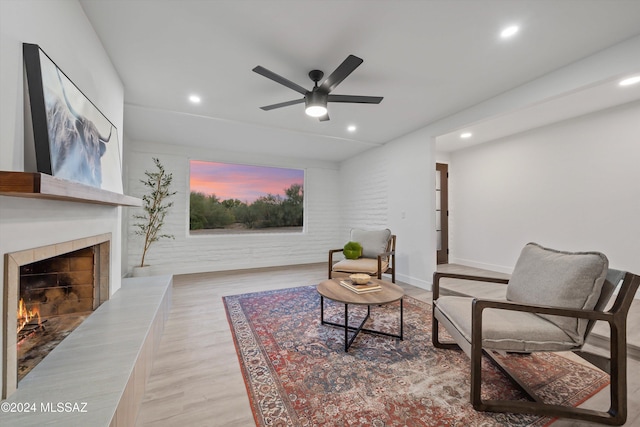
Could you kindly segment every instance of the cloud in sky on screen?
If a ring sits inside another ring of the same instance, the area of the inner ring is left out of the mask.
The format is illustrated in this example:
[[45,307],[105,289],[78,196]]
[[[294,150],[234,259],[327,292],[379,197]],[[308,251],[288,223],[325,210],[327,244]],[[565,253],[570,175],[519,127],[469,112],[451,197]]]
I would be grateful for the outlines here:
[[190,192],[199,192],[208,195],[214,194],[219,200],[238,199],[243,202],[252,203],[258,198],[269,194],[285,196],[284,190],[289,188],[293,184],[303,185],[305,171],[297,169],[278,168],[233,164],[201,161],[191,160],[190,165]]

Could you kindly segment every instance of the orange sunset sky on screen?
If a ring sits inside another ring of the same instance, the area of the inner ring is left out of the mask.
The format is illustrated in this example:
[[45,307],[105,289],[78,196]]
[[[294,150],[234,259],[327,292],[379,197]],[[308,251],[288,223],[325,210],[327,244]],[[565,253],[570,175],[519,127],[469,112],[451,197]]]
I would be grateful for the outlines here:
[[208,195],[214,194],[219,200],[238,199],[243,202],[251,203],[260,197],[269,194],[285,197],[285,190],[293,184],[303,185],[304,177],[304,171],[299,169],[290,169],[223,163],[199,161],[191,160],[190,165],[190,186],[191,192],[199,192]]

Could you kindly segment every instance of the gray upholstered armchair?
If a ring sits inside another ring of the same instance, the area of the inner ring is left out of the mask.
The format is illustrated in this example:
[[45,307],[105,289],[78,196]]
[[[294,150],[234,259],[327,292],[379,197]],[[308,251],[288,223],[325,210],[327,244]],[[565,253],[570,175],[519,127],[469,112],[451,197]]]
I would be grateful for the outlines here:
[[393,283],[395,283],[395,256],[396,236],[391,234],[390,229],[378,230],[370,230],[352,229],[350,233],[350,241],[357,242],[362,246],[362,256],[357,259],[344,259],[334,263],[334,253],[343,252],[343,248],[329,250],[328,269],[328,279],[344,276],[355,273],[365,273],[381,279],[383,274],[390,274]]
[[[640,276],[615,270],[608,269],[608,260],[603,254],[595,252],[570,253],[552,250],[530,242],[523,249],[510,279],[479,277],[435,272],[434,276],[432,341],[436,348],[462,348],[471,359],[471,402],[476,410],[496,412],[526,413],[554,417],[564,417],[615,425],[623,425],[627,416],[627,394],[626,325],[627,313],[640,283]],[[610,377],[610,408],[607,412],[548,404],[534,394],[531,389],[493,355],[495,351],[530,353],[544,351],[571,351],[608,373]],[[481,400],[481,361],[483,354],[497,364],[533,401]],[[439,280],[446,277],[464,280],[507,284],[506,300],[486,300],[457,296],[439,296]],[[610,325],[610,358],[584,352],[582,348],[596,320],[605,321]],[[440,323],[456,342],[441,342],[439,338]],[[612,305],[608,303],[618,284],[620,289]]]

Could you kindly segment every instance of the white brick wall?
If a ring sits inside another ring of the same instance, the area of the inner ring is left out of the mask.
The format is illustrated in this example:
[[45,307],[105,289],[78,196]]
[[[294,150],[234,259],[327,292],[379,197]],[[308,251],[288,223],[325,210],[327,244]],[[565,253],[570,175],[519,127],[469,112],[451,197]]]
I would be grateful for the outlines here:
[[[238,154],[220,153],[216,155],[202,149],[133,142],[125,155],[128,188],[126,193],[139,197],[144,193],[144,187],[139,180],[144,177],[144,171],[153,169],[152,157],[158,157],[167,171],[173,173],[173,189],[178,192],[173,198],[174,206],[167,216],[163,233],[174,234],[175,240],[163,239],[153,244],[145,262],[152,265],[153,274],[175,274],[299,264],[325,261],[329,249],[341,244],[339,225],[340,221],[338,193],[339,181],[338,166],[301,159],[269,158],[261,156],[261,162],[243,161]],[[305,169],[305,231],[301,233],[273,234],[254,234],[189,236],[189,187],[188,183],[190,159],[233,162]],[[135,236],[132,217],[134,210],[141,212],[140,208],[127,208],[125,226],[128,230],[127,249],[129,270],[140,260],[142,248],[142,236]]]
[[389,228],[388,215],[388,173],[389,163],[387,159],[379,155],[379,150],[372,150],[346,161],[341,166],[340,176],[341,188],[341,212],[342,234],[343,240],[348,238],[350,228],[375,229]]

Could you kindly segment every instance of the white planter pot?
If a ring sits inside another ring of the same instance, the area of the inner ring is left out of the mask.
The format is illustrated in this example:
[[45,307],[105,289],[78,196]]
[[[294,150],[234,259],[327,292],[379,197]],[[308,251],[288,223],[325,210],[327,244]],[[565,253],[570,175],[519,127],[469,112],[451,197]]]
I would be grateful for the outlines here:
[[133,277],[143,277],[150,276],[151,274],[151,266],[149,265],[148,265],[141,266],[137,266],[133,267],[132,276]]

